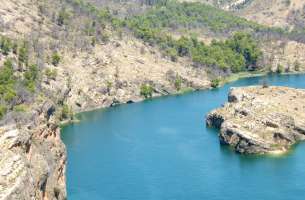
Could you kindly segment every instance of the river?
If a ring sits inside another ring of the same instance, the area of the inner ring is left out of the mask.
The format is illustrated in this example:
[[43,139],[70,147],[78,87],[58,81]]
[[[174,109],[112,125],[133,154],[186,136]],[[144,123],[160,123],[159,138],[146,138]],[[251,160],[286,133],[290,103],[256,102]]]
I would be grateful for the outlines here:
[[123,105],[80,114],[78,118],[82,121],[76,124],[71,124],[62,128],[62,139],[66,145],[68,154],[67,175],[68,200],[263,200],[267,199],[286,200],[303,200],[305,195],[305,143],[297,144],[289,154],[281,156],[252,156],[240,155],[232,151],[229,147],[220,145],[216,130],[205,127],[205,115],[211,110],[220,106],[227,101],[227,95],[230,87],[245,86],[261,84],[266,81],[271,85],[276,85],[305,88],[305,75],[272,75],[265,77],[254,77],[239,80],[217,89],[195,92],[182,95],[164,97],[133,104]]

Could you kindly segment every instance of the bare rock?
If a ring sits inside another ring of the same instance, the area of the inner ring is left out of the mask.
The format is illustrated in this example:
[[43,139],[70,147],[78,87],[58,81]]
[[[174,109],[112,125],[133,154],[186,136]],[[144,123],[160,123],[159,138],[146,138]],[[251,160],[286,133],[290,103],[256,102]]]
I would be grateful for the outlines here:
[[207,125],[220,129],[219,139],[222,144],[227,144],[233,147],[236,152],[243,153],[279,153],[287,151],[291,146],[301,140],[305,140],[305,90],[282,87],[270,87],[264,88],[260,86],[240,88],[232,88],[228,96],[229,102],[222,107],[211,112],[207,116],[206,121]]

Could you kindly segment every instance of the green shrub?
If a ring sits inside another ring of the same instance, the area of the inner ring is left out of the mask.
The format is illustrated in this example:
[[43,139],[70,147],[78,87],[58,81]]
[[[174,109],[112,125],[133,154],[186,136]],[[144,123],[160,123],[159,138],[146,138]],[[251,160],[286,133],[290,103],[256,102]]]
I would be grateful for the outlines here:
[[57,71],[58,70],[54,69],[47,68],[45,72],[45,76],[46,75],[48,79],[52,79],[55,80],[57,76]]
[[12,48],[12,42],[9,38],[2,36],[0,40],[0,47],[2,54],[7,55],[8,55]]
[[151,98],[153,93],[153,88],[152,86],[147,84],[143,84],[140,89],[140,95],[144,96],[144,98]]
[[8,59],[4,62],[3,67],[4,68],[0,68],[0,85],[5,85],[12,84],[14,82],[13,71],[13,65],[11,60],[9,59]]
[[2,101],[10,103],[16,96],[15,86],[16,80],[15,80],[12,61],[9,59],[8,59],[4,62],[3,67],[0,68],[0,101]]
[[4,99],[6,102],[10,102],[11,101],[17,96],[16,92],[13,88],[9,87],[8,88],[7,86],[6,91],[4,95]]
[[218,78],[214,79],[211,81],[211,86],[212,88],[216,88],[219,87],[221,80]]
[[57,66],[60,62],[61,58],[59,54],[56,52],[52,54],[52,59],[51,63],[55,66]]
[[16,112],[25,112],[29,109],[28,108],[26,105],[22,104],[19,104],[21,105],[17,105],[12,109]]

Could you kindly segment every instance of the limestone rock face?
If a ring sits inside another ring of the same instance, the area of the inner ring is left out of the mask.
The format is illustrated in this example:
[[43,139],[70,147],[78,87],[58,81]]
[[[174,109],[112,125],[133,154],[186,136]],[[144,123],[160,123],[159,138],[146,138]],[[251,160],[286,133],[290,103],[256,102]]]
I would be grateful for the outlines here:
[[232,88],[229,94],[227,103],[222,107],[211,112],[207,115],[206,121],[207,125],[220,129],[219,139],[222,144],[227,144],[233,147],[236,152],[243,153],[281,153],[287,151],[292,145],[301,140],[305,140],[305,90],[282,87],[270,87],[255,86],[243,88]]
[[[52,115],[50,119],[46,119],[45,113],[37,110],[33,111],[34,120],[30,123],[26,124],[10,123],[0,127],[0,199],[15,200],[19,199],[26,200],[42,199],[51,200],[62,200],[66,199],[65,176],[66,152],[65,147],[60,138],[60,132],[58,126],[52,122]],[[48,110],[53,106],[50,106]]]

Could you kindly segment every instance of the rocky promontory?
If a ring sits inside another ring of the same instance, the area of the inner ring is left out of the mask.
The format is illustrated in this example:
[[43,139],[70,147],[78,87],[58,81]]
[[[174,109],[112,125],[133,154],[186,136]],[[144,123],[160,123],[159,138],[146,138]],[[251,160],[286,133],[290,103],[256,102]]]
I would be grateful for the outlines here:
[[208,114],[206,120],[207,125],[220,129],[219,137],[221,144],[227,144],[234,148],[235,151],[241,153],[255,153],[259,154],[270,153],[281,153],[285,152],[293,145],[302,140],[305,140],[305,90],[281,87],[253,86],[242,88],[232,88],[229,93],[228,98],[228,102],[224,106],[213,111]]

